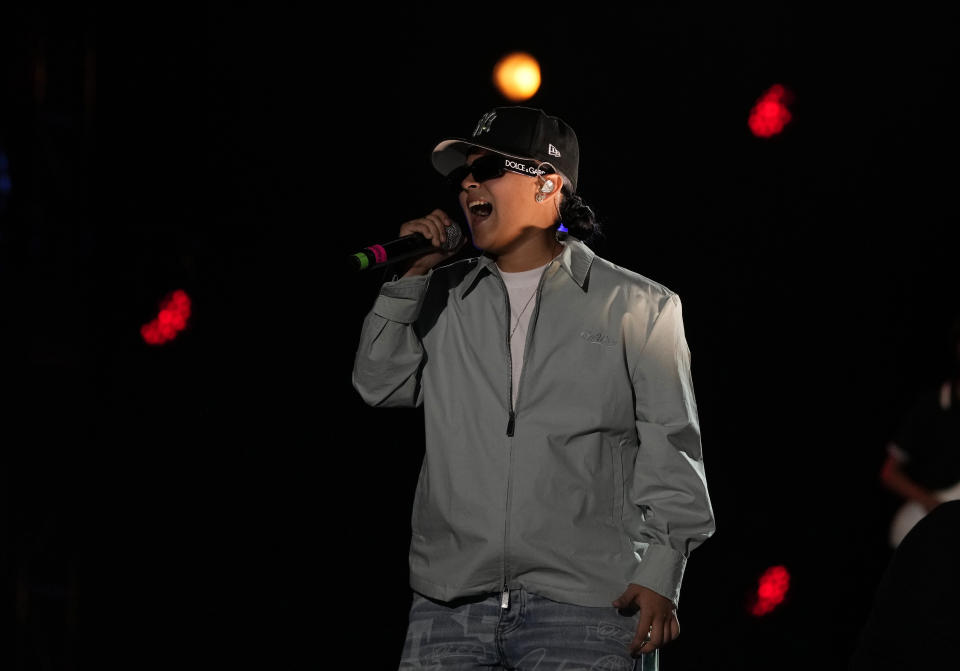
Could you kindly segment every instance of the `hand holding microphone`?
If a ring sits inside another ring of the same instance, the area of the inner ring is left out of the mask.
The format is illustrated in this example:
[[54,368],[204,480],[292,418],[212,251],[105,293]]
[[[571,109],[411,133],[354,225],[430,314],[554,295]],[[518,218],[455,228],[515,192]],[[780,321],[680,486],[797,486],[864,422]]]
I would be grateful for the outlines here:
[[439,208],[424,217],[407,222],[400,227],[400,239],[381,245],[373,245],[350,257],[351,266],[357,270],[377,267],[408,259],[408,264],[399,267],[404,276],[423,275],[440,262],[460,251],[466,239],[458,225],[454,222]]
[[436,209],[424,217],[407,222],[402,225],[400,231],[401,236],[415,233],[419,233],[429,240],[438,251],[428,253],[417,258],[402,276],[424,275],[432,268],[461,249],[466,240],[457,224],[451,220],[447,214],[440,209]]

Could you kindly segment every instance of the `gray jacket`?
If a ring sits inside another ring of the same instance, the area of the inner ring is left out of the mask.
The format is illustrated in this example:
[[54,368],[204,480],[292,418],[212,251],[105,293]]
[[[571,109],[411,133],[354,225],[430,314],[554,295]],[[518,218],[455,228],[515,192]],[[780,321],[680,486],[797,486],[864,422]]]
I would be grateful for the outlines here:
[[543,273],[529,327],[516,405],[512,401],[508,295],[495,261],[484,255],[435,268],[426,275],[385,282],[363,325],[353,373],[353,385],[370,406],[424,406],[426,447],[413,505],[409,559],[411,589],[444,602],[463,596],[522,588],[554,600],[589,606],[609,606],[633,581],[677,602],[688,553],[714,533],[714,518],[706,484],[696,403],[678,295],[661,285],[598,257],[581,241],[568,236],[563,253]]

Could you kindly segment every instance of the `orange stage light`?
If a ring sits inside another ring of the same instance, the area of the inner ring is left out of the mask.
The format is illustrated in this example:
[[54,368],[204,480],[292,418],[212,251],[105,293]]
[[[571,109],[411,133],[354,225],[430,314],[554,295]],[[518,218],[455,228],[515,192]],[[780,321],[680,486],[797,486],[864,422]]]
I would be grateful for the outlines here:
[[539,64],[530,54],[522,52],[515,52],[502,57],[494,67],[493,78],[495,84],[504,97],[512,101],[523,101],[533,96],[539,88],[541,80]]

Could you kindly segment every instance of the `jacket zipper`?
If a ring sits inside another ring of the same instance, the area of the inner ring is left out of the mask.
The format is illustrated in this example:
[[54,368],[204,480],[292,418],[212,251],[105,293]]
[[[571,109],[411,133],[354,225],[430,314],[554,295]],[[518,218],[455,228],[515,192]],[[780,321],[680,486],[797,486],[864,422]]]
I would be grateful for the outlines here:
[[[509,294],[501,276],[497,272],[497,277],[500,282],[503,291],[507,317],[506,322],[506,344],[508,379],[508,421],[506,433],[508,437],[512,437],[514,433],[515,415],[513,409],[512,386],[512,356],[510,342],[510,314]],[[509,608],[509,594],[507,572],[507,548],[509,528],[510,488],[511,475],[510,460],[512,455],[508,453],[508,465],[505,509],[504,540],[502,562],[502,573],[503,579],[501,597],[501,609]]]
[[[498,276],[504,292],[507,316],[507,324],[506,345],[508,369],[508,420],[506,432],[507,437],[513,437],[515,429],[516,415],[514,408],[512,372],[512,356],[510,332],[510,316],[509,294],[502,277]],[[542,288],[547,272],[554,261],[550,262],[541,275],[536,291],[537,295],[530,323],[535,327],[539,311]],[[521,373],[521,380],[527,357],[527,347],[525,343]],[[532,338],[533,328],[530,328],[528,334],[528,343]],[[518,398],[519,396],[519,384],[518,386]]]
[[[512,370],[512,356],[510,326],[511,316],[508,290],[499,273],[497,275],[504,293],[506,312],[506,344],[508,376],[508,421],[506,433],[507,437],[513,437],[515,428],[516,414],[514,408]],[[506,610],[509,606],[509,593],[507,573],[507,544],[509,532],[510,484],[511,480],[509,467],[510,455],[508,455],[507,496],[505,511],[505,520],[503,566],[503,585],[501,595],[501,608]],[[536,290],[537,295],[530,323],[532,325],[528,332],[524,350],[520,380],[522,381],[523,368],[526,364],[529,343],[532,337],[539,311],[542,288],[547,272],[553,261],[542,273]]]

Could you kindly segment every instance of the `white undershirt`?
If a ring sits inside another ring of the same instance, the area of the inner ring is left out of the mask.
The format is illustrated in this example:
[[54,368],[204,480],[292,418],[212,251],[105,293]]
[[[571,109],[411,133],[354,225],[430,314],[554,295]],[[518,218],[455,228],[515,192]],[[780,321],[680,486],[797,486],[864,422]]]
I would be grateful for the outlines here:
[[550,262],[539,267],[527,271],[515,272],[507,272],[499,270],[508,291],[511,315],[509,327],[512,334],[511,343],[513,402],[515,407],[529,322],[536,305],[536,290],[543,272]]

